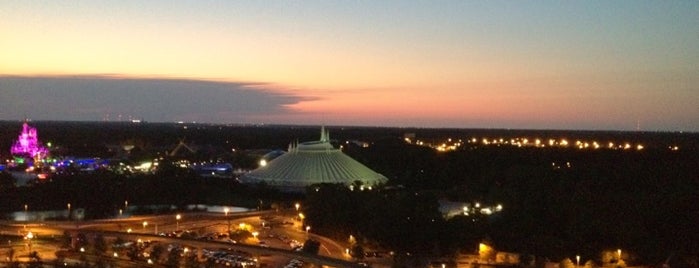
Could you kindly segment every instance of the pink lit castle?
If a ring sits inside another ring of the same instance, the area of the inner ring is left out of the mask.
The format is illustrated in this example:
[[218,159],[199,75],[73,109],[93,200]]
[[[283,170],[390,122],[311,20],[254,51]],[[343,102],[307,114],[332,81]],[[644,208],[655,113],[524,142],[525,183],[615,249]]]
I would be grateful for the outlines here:
[[42,146],[38,140],[37,132],[35,128],[31,127],[25,122],[23,125],[23,129],[17,140],[11,148],[11,154],[16,156],[27,157],[32,159],[36,162],[46,158],[48,154],[48,149]]

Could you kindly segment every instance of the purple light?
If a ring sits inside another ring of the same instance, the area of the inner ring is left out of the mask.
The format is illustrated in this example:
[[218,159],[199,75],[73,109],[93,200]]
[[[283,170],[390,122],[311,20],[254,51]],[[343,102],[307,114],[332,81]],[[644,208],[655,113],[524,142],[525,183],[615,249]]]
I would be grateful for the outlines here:
[[23,125],[23,129],[16,142],[11,148],[11,153],[14,155],[27,155],[33,158],[38,158],[40,159],[46,157],[48,153],[48,149],[44,147],[39,143],[38,138],[37,132],[35,128],[31,127],[25,122]]

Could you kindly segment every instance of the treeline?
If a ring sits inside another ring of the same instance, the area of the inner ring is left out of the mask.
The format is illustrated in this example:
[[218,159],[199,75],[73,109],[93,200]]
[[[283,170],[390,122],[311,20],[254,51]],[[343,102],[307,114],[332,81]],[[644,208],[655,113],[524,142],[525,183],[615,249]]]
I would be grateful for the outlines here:
[[[241,185],[235,179],[225,178],[203,178],[187,169],[173,168],[161,168],[156,174],[144,174],[126,175],[118,174],[105,170],[98,170],[93,173],[78,173],[70,175],[53,175],[49,181],[43,181],[28,187],[16,187],[12,186],[0,187],[0,213],[5,213],[23,210],[26,204],[31,211],[54,210],[65,210],[69,202],[73,209],[84,209],[86,218],[91,219],[112,217],[118,214],[119,209],[123,209],[127,200],[129,206],[150,205],[173,205],[179,209],[191,204],[214,204],[255,208],[259,206],[260,200],[281,199],[276,191],[261,185]],[[11,178],[9,174],[3,173],[0,178]],[[267,208],[270,204],[263,203]]]
[[[676,260],[697,261],[696,257],[699,253],[699,233],[695,231],[699,218],[699,155],[694,151],[646,150],[634,151],[555,149],[500,147],[468,147],[461,151],[442,153],[423,147],[387,140],[365,149],[349,148],[348,153],[390,178],[389,184],[402,186],[400,191],[382,194],[385,199],[367,204],[358,201],[334,208],[334,211],[345,211],[360,206],[357,225],[369,225],[380,230],[373,238],[389,245],[391,240],[382,236],[400,230],[401,236],[409,236],[415,231],[410,223],[374,224],[391,215],[385,208],[420,209],[414,202],[406,202],[401,196],[428,198],[423,204],[433,204],[440,199],[465,202],[502,203],[504,211],[488,218],[487,224],[475,226],[468,221],[456,218],[445,222],[443,227],[446,236],[431,232],[429,228],[420,229],[434,245],[431,249],[449,249],[451,245],[460,245],[455,239],[467,242],[464,246],[474,247],[477,239],[491,240],[497,249],[559,259],[580,254],[596,258],[602,250],[623,248],[636,263],[657,264],[672,256]],[[421,211],[402,218],[430,215]],[[352,231],[362,230],[362,226],[344,227]],[[471,235],[471,241],[458,235],[464,233]],[[424,228],[431,225],[422,221]],[[367,235],[373,232],[361,231]]]

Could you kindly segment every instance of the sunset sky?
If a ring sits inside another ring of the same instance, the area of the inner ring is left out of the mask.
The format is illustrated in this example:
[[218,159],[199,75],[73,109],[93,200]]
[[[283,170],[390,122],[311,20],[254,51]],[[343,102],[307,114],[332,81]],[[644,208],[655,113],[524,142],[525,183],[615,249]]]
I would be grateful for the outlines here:
[[0,120],[113,120],[139,117],[147,121],[190,121],[220,123],[245,123],[490,128],[628,130],[699,131],[699,1],[255,1],[1,1],[0,12]]

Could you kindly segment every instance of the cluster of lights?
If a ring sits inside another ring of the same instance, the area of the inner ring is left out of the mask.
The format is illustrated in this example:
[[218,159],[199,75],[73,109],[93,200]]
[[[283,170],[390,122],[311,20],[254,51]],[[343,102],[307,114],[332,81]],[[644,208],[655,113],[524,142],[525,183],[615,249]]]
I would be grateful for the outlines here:
[[507,140],[502,138],[494,139],[483,138],[479,141],[477,138],[473,138],[468,142],[472,144],[495,145],[509,145],[519,147],[533,147],[537,148],[554,147],[561,147],[565,148],[570,147],[581,149],[596,149],[631,150],[629,149],[642,150],[645,148],[643,144],[632,144],[627,142],[623,143],[619,143],[609,142],[605,144],[595,141],[576,140],[574,144],[572,144],[566,139],[552,139],[544,140],[537,138],[533,139],[525,138],[514,138]]
[[[559,139],[544,139],[536,138],[532,139],[523,137],[507,139],[501,138],[478,138],[474,137],[464,142],[460,139],[455,139],[449,138],[444,142],[431,143],[418,140],[413,141],[411,138],[403,138],[406,143],[430,147],[440,152],[444,152],[457,150],[466,144],[492,146],[499,146],[506,145],[518,147],[525,147],[544,148],[548,147],[563,148],[576,148],[582,150],[595,150],[599,149],[620,150],[633,150],[640,151],[645,149],[644,145],[639,143],[635,144],[628,142],[614,142],[610,141],[605,143],[592,140],[577,140],[573,142],[563,138]],[[679,150],[679,146],[673,145],[668,147],[670,150],[675,151]]]
[[491,215],[495,213],[501,212],[503,209],[503,205],[499,204],[492,206],[483,206],[478,202],[474,202],[473,206],[465,205],[463,208],[463,215],[467,216],[479,214],[487,215]]
[[[372,186],[359,185],[361,186],[358,187],[360,191],[369,190],[369,191],[373,190]],[[356,187],[354,186],[356,185],[349,185],[349,189],[352,191],[354,191]]]
[[448,138],[447,141],[439,144],[424,143],[426,142],[420,140],[416,140],[413,144],[413,141],[409,138],[404,138],[405,142],[411,144],[419,145],[420,146],[425,146],[433,148],[438,151],[441,152],[453,151],[458,149],[463,145],[463,141],[461,139],[455,140],[450,139],[452,138]]

